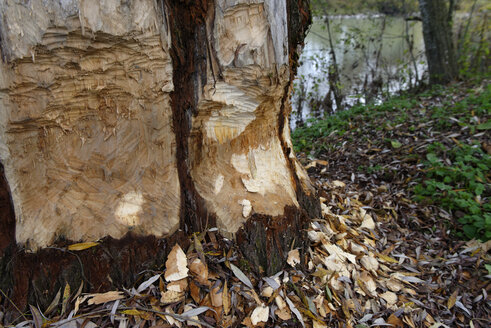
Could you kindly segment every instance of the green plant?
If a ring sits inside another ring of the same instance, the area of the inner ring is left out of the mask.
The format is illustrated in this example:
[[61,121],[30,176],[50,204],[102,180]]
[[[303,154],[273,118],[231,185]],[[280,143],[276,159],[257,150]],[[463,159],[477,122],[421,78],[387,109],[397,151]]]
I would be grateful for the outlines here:
[[491,239],[491,206],[487,200],[491,195],[491,191],[488,182],[491,166],[491,156],[483,152],[478,144],[460,144],[450,148],[438,143],[429,145],[425,163],[426,178],[413,188],[415,200],[427,202],[437,205],[452,211],[461,225],[462,231],[456,232],[460,235],[464,235],[468,238],[477,238],[487,240]]

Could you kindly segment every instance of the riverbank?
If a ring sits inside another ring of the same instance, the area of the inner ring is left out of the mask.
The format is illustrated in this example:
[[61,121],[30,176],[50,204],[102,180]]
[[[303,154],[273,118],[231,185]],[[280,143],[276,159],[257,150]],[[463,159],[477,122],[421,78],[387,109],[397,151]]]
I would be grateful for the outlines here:
[[391,201],[399,206],[401,215],[409,226],[430,231],[437,229],[445,236],[450,231],[455,238],[479,238],[485,240],[491,239],[491,207],[489,200],[491,193],[491,147],[489,135],[490,119],[491,86],[484,84],[477,85],[455,84],[446,88],[438,88],[415,95],[407,94],[392,98],[380,105],[356,106],[346,111],[338,112],[328,118],[314,122],[310,126],[296,129],[292,135],[295,148],[304,164],[313,158],[327,161],[328,165],[317,169],[311,168],[309,173],[322,180],[351,180],[348,188],[361,189],[369,195],[381,187],[390,189]]

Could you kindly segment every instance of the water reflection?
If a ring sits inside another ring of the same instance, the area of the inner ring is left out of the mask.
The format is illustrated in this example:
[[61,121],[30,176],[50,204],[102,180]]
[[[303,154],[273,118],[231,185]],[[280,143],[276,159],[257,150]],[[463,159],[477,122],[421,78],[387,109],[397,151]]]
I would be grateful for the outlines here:
[[[293,112],[292,117],[292,128],[305,122],[308,118],[325,116],[337,109],[334,88],[343,96],[342,106],[350,106],[356,103],[380,99],[381,95],[391,94],[402,89],[407,89],[423,79],[426,68],[421,22],[407,21],[403,17],[372,16],[358,15],[329,17],[329,23],[334,53],[330,50],[329,33],[325,19],[316,18],[307,36],[304,49],[300,59],[300,65],[294,85],[294,93],[292,97]],[[337,63],[339,79],[334,79],[333,54]]]

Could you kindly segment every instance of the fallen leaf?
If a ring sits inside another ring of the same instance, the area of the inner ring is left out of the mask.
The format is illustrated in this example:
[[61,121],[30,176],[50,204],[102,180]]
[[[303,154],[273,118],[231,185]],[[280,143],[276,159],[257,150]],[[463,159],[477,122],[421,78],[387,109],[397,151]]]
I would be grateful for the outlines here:
[[70,297],[71,291],[70,285],[67,283],[66,283],[63,294],[62,305],[62,315],[65,313],[67,305],[68,305],[68,301]]
[[394,327],[403,327],[404,325],[402,321],[398,317],[393,314],[391,314],[388,319],[387,322],[389,324],[393,326]]
[[189,268],[192,274],[194,274],[199,283],[203,285],[209,285],[208,276],[208,269],[206,265],[198,258],[197,258],[190,264]]
[[285,297],[285,299],[290,309],[295,315],[300,322],[302,326],[303,327],[305,328],[305,324],[303,318],[301,314],[290,299],[287,297]]
[[68,246],[67,249],[71,251],[79,251],[83,250],[99,245],[99,243],[95,242],[86,242],[84,243],[79,243],[73,244]]
[[370,230],[374,230],[376,226],[374,221],[372,217],[362,208],[360,208],[360,215],[362,219],[362,222],[360,226],[361,229],[365,228]]
[[164,276],[166,281],[175,281],[183,279],[188,277],[187,259],[185,254],[182,250],[180,246],[176,244],[171,251],[166,262],[166,270]]
[[399,141],[395,140],[391,140],[391,146],[395,149],[397,149],[401,147],[402,145]]
[[349,260],[351,263],[356,264],[356,256],[343,251],[339,246],[331,244],[326,241],[324,243],[323,241],[323,246],[329,253],[337,258],[342,261]]
[[191,281],[189,286],[190,288],[190,292],[191,296],[195,302],[199,304],[201,301],[200,293],[200,289],[196,283],[197,282]]
[[[175,326],[174,325],[180,328],[182,325],[182,323],[176,319],[171,316],[167,315],[165,315],[165,319],[168,321],[171,326]],[[165,312],[172,314],[175,314],[171,306],[168,306]]]
[[39,310],[35,307],[29,304],[29,306],[33,319],[35,328],[42,328],[43,322],[43,318]]
[[451,295],[448,300],[447,304],[447,308],[450,310],[455,304],[457,299],[458,294],[458,290],[455,290]]
[[234,265],[235,264],[230,263],[230,267],[236,277],[243,283],[252,290],[254,289],[252,284],[249,278],[238,268]]
[[96,305],[105,303],[113,301],[124,298],[124,294],[122,292],[116,291],[108,291],[110,292],[103,293],[89,294],[88,297],[89,297],[88,304],[91,305]]
[[327,325],[324,324],[317,321],[318,320],[313,320],[313,328],[327,328]]
[[222,296],[223,307],[225,315],[228,315],[229,311],[230,313],[231,305],[231,300],[230,295],[228,292],[227,280],[226,282],[225,280],[223,291],[222,290],[223,298]]
[[404,286],[396,280],[392,278],[391,278],[387,280],[386,283],[387,288],[393,292],[399,292]]
[[381,297],[386,301],[389,306],[391,306],[397,303],[398,299],[396,294],[392,292],[388,291],[381,294],[380,293],[380,297]]
[[136,309],[127,309],[120,312],[123,314],[134,316],[143,316],[144,314],[145,313],[141,311]]
[[160,276],[162,275],[158,274],[151,277],[147,280],[145,282],[141,283],[137,289],[137,293],[140,293],[145,290],[156,281],[160,278]]
[[377,256],[382,260],[386,262],[393,263],[398,263],[396,264],[400,263],[398,261],[394,259],[389,256],[379,253],[377,253]]
[[51,313],[58,305],[61,297],[61,289],[59,289],[56,295],[49,306],[48,307],[45,312],[45,315],[47,315]]
[[221,286],[220,284],[216,284],[216,286],[212,288],[209,294],[210,296],[211,302],[214,308],[215,307],[222,307],[223,305],[223,301],[222,292],[220,292],[220,288]]
[[[199,321],[199,319],[197,315],[199,315],[199,313],[203,313],[199,311],[203,311],[204,312],[208,309],[210,308],[206,307],[203,307],[204,309],[200,309],[196,311],[196,309],[189,305],[185,305],[184,308],[184,313],[180,315],[185,316],[186,316],[196,321]],[[202,326],[198,323],[193,321],[187,320],[186,322],[187,326],[191,326],[200,327]]]
[[275,310],[275,315],[282,320],[286,321],[291,319],[291,314],[288,308],[282,308],[284,309],[279,309]]
[[338,180],[333,180],[331,184],[335,187],[342,188],[343,188],[347,185],[343,182]]
[[361,265],[366,269],[373,272],[377,271],[379,267],[379,265],[378,261],[374,257],[368,256],[363,256],[360,261]]

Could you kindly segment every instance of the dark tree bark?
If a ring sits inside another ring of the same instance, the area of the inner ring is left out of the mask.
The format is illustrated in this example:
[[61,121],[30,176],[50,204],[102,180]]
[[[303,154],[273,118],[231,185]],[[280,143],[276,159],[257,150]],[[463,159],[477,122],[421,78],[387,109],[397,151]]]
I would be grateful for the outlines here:
[[[275,273],[281,268],[293,241],[301,248],[304,242],[303,231],[311,217],[320,215],[319,203],[308,177],[296,159],[291,145],[288,119],[290,108],[288,97],[298,58],[297,46],[301,45],[310,19],[307,0],[232,1],[228,0],[156,1],[86,0],[82,1],[34,0],[27,2],[0,0],[0,111],[0,158],[4,169],[0,189],[0,286],[21,309],[29,303],[45,307],[59,288],[68,283],[74,288],[84,281],[86,290],[97,291],[134,283],[137,273],[151,266],[164,263],[169,247],[178,242],[185,248],[190,233],[215,226],[227,237],[236,239],[257,270]],[[99,246],[75,253],[67,250],[67,244],[100,241]]]
[[458,72],[457,61],[455,57],[455,51],[452,36],[452,29],[451,22],[453,7],[453,1],[448,4],[446,0],[419,0],[419,3],[423,25],[423,29],[425,48],[431,84],[445,84],[458,77]]

